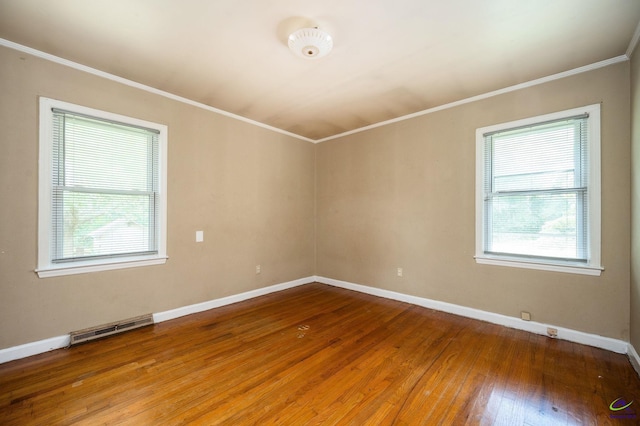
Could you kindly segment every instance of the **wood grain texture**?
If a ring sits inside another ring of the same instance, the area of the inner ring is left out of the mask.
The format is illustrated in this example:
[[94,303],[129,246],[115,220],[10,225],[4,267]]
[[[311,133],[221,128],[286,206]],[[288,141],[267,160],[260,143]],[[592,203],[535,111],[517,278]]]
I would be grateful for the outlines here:
[[[279,425],[349,424],[358,425],[509,425],[640,424],[640,381],[626,356],[385,299],[319,284],[311,284],[113,336],[105,339],[0,365],[0,425],[114,424],[147,425],[177,425],[182,424]],[[610,403],[620,397],[635,403],[622,413],[609,410]]]

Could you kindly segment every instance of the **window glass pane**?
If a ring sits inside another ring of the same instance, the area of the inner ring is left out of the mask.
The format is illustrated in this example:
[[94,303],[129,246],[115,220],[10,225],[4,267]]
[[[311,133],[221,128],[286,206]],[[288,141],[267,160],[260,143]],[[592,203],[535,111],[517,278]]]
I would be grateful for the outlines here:
[[58,234],[55,240],[59,245],[57,258],[53,261],[69,258],[115,255],[126,253],[147,252],[155,250],[153,235],[150,235],[150,211],[153,212],[153,197],[142,195],[103,194],[64,191],[54,207],[54,219],[57,223],[56,229]]
[[585,259],[582,237],[582,230],[577,224],[579,216],[578,212],[583,208],[583,198],[582,193],[552,193],[550,194],[502,196],[492,198],[487,201],[491,231],[488,235],[487,243],[489,252],[521,255],[581,260]]

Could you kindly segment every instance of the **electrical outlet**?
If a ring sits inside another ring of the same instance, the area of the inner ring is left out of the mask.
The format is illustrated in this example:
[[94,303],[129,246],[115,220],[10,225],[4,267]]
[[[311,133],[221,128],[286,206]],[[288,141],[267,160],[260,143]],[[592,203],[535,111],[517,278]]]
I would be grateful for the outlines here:
[[547,333],[549,337],[556,338],[558,335],[558,331],[556,328],[548,327],[547,329]]
[[254,273],[259,274],[261,273],[261,265],[256,265],[255,271],[257,271]]
[[204,235],[202,230],[197,230],[199,231],[196,231],[195,241],[198,242],[203,242],[204,238]]
[[529,312],[523,311],[521,313],[521,319],[526,321],[530,321],[531,319],[531,314]]
[[399,268],[401,267],[397,268],[397,276],[399,277],[403,277],[403,268]]

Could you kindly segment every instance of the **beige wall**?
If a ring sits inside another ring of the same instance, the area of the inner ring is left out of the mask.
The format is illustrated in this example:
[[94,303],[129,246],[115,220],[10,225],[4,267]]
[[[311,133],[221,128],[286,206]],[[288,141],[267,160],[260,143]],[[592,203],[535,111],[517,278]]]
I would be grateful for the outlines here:
[[[64,334],[74,330],[147,313],[167,310],[314,275],[314,145],[252,125],[5,48],[0,48],[0,215],[0,349]],[[38,96],[49,97],[168,125],[168,261],[165,265],[53,278],[39,279],[34,272],[37,250]],[[195,230],[204,230],[205,242],[195,243]],[[255,275],[256,264],[262,265],[262,274]]]
[[[630,155],[629,66],[627,62],[389,125],[317,145],[317,275],[385,289],[516,317],[524,310],[531,312],[533,320],[623,340],[629,340],[630,225]],[[475,234],[475,130],[480,127],[601,102],[602,107],[602,262],[606,269],[600,277],[511,268],[476,264],[474,260]],[[404,268],[404,278],[396,277],[396,267]]]
[[[534,320],[623,340],[629,340],[630,295],[630,63],[624,63],[431,114],[316,145],[8,49],[0,47],[0,142],[3,148],[0,163],[0,349],[64,334],[69,331],[150,312],[159,312],[316,274],[517,317],[522,309],[531,312]],[[169,125],[168,252],[170,258],[166,265],[53,278],[39,279],[34,272],[37,249],[37,96],[45,96]],[[480,265],[474,262],[475,214],[475,128],[598,102],[602,102],[603,222],[602,258],[606,271],[598,277]],[[640,319],[633,314],[633,340],[640,347]],[[640,308],[637,280],[635,276],[633,310]],[[205,243],[194,243],[195,230],[205,230]],[[395,277],[396,267],[404,267],[404,278]],[[255,264],[262,264],[262,274],[254,275]],[[637,65],[633,73],[636,89],[639,81]]]
[[631,63],[631,94],[632,98],[631,102],[632,118],[631,122],[632,140],[632,195],[631,199],[632,207],[632,234],[631,257],[631,311],[630,315],[631,331],[631,342],[636,351],[640,351],[640,49],[636,47]]

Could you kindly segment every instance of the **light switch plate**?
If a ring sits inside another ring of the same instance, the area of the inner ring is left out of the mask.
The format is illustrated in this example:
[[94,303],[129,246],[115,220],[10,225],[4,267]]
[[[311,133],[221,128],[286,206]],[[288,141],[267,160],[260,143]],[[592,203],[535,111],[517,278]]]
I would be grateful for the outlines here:
[[204,234],[203,231],[199,230],[201,231],[196,231],[196,242],[203,242],[204,238]]

